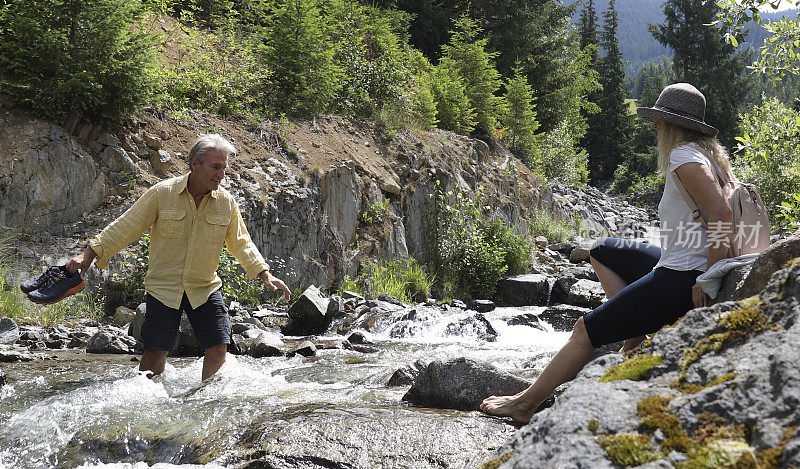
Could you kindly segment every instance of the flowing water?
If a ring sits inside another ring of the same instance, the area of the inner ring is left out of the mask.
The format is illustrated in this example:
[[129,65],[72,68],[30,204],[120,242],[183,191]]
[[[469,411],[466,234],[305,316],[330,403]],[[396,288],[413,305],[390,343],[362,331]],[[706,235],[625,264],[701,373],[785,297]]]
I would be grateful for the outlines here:
[[[201,464],[210,467],[474,467],[486,460],[517,429],[507,421],[473,412],[413,408],[400,401],[408,386],[391,388],[384,385],[396,369],[416,361],[464,357],[487,362],[525,378],[533,379],[567,338],[568,332],[557,332],[545,324],[508,326],[508,319],[527,313],[537,313],[542,308],[499,308],[485,316],[497,333],[497,341],[483,341],[471,326],[458,322],[474,313],[419,307],[412,321],[408,319],[408,309],[392,312],[372,326],[369,335],[380,352],[368,354],[342,349],[319,350],[316,357],[281,357],[257,359],[229,355],[226,363],[212,379],[200,384],[201,358],[170,358],[165,373],[152,381],[140,374],[130,355],[92,355],[80,350],[55,352],[53,359],[2,365],[9,383],[0,388],[0,467],[19,468],[64,467],[190,467]],[[413,326],[398,334],[397,324],[403,318]]]

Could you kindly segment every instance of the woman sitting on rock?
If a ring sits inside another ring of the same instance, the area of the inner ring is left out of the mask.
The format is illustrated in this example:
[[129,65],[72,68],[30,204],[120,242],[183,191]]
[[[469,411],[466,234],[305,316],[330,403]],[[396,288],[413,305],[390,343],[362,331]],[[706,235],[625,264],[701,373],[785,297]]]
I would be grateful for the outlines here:
[[[732,175],[726,150],[714,138],[718,131],[704,122],[705,96],[693,86],[684,82],[665,87],[653,108],[637,108],[639,117],[653,122],[658,134],[658,173],[666,177],[665,189],[658,208],[661,225],[661,248],[630,240],[610,238],[600,239],[591,250],[591,263],[609,300],[578,320],[569,339],[533,384],[521,393],[511,396],[491,396],[483,401],[480,409],[489,414],[510,417],[517,421],[528,422],[539,407],[559,385],[573,378],[588,363],[596,347],[625,340],[621,352],[631,350],[643,340],[643,336],[675,322],[693,307],[707,306],[708,297],[696,282],[696,277],[726,256],[732,237],[732,210],[715,175],[718,170]],[[708,212],[708,230],[694,220],[692,211],[682,197],[676,182],[676,176],[693,199]]]

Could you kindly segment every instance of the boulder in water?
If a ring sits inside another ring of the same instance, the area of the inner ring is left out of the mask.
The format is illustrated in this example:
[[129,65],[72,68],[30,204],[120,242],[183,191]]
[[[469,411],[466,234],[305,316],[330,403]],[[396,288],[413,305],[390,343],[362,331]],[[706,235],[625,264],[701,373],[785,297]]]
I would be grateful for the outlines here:
[[479,340],[489,342],[493,342],[497,340],[497,332],[486,318],[480,313],[476,313],[470,316],[448,324],[445,329],[445,335],[449,336],[468,337],[473,337]]
[[110,328],[103,329],[96,333],[90,340],[87,346],[86,353],[128,354],[132,354],[135,352],[136,340],[119,330]]
[[261,332],[257,338],[252,342],[248,348],[248,355],[258,358],[277,356],[283,355],[281,348],[283,345],[283,341],[275,335],[265,332]]
[[312,342],[308,341],[304,341],[298,346],[293,350],[287,353],[287,357],[293,357],[296,355],[300,355],[306,357],[310,357],[316,355],[317,348]]
[[471,309],[480,313],[484,313],[492,311],[497,307],[494,302],[490,300],[479,299],[475,299],[469,302],[468,307]]
[[393,387],[411,385],[426,365],[422,360],[416,360],[414,363],[406,365],[396,370],[387,382],[386,387]]
[[600,283],[584,279],[580,279],[573,284],[570,288],[567,296],[566,303],[577,306],[593,308],[601,305],[605,297],[605,293]]
[[373,345],[374,343],[370,340],[367,337],[363,332],[359,331],[355,331],[349,335],[345,340],[351,344]]
[[592,309],[578,306],[558,304],[546,308],[538,317],[551,325],[556,331],[571,331],[578,319],[582,317]]
[[288,311],[289,320],[282,330],[285,335],[305,335],[318,334],[324,332],[329,323],[329,319],[326,314],[328,309],[330,299],[324,297],[320,291],[316,286],[310,285],[292,305]]
[[463,358],[446,361],[436,360],[429,364],[417,377],[408,392],[403,396],[403,400],[417,406],[436,408],[446,408],[469,411],[479,410],[479,406],[484,399],[493,395],[511,395],[520,392],[528,387],[530,383],[508,373],[498,370],[490,365]]
[[15,322],[11,318],[3,316],[5,317],[0,318],[0,345],[8,345],[12,344],[16,342],[20,339],[20,333],[19,328]]
[[497,297],[503,303],[511,306],[546,305],[548,300],[550,284],[547,276],[540,274],[525,274],[502,279],[498,282],[497,289]]

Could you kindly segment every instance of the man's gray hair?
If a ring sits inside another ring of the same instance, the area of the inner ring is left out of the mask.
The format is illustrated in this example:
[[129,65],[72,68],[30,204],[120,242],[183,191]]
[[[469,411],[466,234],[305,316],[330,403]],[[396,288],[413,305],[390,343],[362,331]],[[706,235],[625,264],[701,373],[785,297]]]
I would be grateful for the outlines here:
[[188,162],[191,168],[191,163],[192,159],[196,159],[199,163],[203,164],[206,154],[210,151],[218,151],[224,153],[228,156],[235,155],[236,149],[231,143],[219,134],[201,134],[190,150],[188,157]]

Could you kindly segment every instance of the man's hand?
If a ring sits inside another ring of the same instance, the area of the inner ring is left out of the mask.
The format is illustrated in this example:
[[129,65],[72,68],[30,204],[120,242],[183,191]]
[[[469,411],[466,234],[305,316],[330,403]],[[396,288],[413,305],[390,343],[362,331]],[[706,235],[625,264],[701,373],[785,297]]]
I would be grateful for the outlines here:
[[284,300],[288,301],[291,297],[291,293],[289,289],[282,280],[279,279],[266,270],[260,272],[258,276],[270,290],[275,291],[279,289],[284,292]]
[[708,305],[709,296],[704,292],[700,284],[695,284],[692,289],[692,298],[694,307],[703,307]]
[[81,276],[84,277],[91,264],[97,256],[95,252],[88,246],[85,251],[69,260],[65,265],[65,269],[71,274],[73,274],[77,271],[80,271]]

